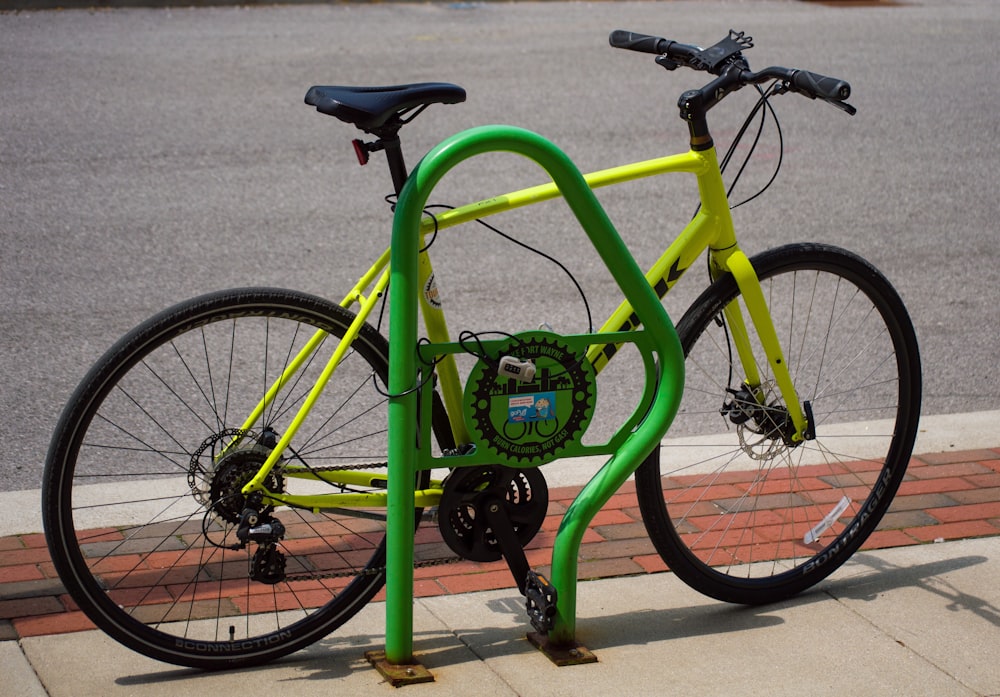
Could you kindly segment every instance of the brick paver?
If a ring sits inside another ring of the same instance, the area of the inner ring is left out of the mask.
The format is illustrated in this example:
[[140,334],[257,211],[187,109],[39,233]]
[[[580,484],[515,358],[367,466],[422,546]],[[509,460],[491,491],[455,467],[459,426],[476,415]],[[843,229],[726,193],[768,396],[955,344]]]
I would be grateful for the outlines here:
[[[869,538],[864,548],[876,549],[1000,534],[1000,448],[918,455],[913,457],[903,484],[880,529]],[[78,631],[94,627],[75,606],[57,578],[40,533],[0,537],[0,635],[17,637]],[[628,483],[601,510],[584,536],[579,555],[579,578],[588,579],[661,572],[667,569],[647,537],[636,502],[633,483]],[[513,581],[503,561],[487,563],[464,561],[415,570],[415,595],[421,597],[514,587]],[[550,502],[545,525],[526,550],[530,565],[544,573],[549,569],[552,547],[562,516],[580,489],[562,488],[549,491]],[[448,553],[432,525],[417,532],[418,557],[432,559]],[[719,483],[712,496],[721,505],[744,491],[749,484],[746,477],[736,474]],[[94,545],[104,544],[116,531],[99,531],[102,536],[94,537]],[[818,471],[817,478],[837,475]],[[261,597],[251,601],[265,603]],[[702,506],[704,501],[688,504]],[[764,526],[764,516],[757,523]]]

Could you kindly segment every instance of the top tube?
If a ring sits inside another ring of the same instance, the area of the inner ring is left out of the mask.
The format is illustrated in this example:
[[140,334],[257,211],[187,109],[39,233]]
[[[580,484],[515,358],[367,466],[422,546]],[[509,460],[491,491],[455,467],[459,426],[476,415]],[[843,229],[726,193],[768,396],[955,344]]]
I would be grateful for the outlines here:
[[[483,200],[452,209],[421,220],[421,232],[426,233],[454,226],[510,210],[556,198],[562,195],[558,186],[551,182]],[[584,180],[589,188],[593,189],[673,172],[701,175],[711,171],[712,163],[701,153],[691,151],[683,153],[605,169],[584,175]]]

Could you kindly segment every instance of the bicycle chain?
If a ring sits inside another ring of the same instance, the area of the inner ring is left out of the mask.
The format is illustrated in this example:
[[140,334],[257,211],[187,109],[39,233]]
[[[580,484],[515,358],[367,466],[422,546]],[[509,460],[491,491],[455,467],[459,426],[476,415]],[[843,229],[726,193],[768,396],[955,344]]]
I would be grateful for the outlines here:
[[[386,571],[386,566],[381,566],[355,571],[348,571],[332,572],[324,574],[312,574],[290,575],[285,578],[285,582],[310,581],[351,577],[355,576],[360,577],[369,577],[378,575]],[[415,562],[413,566],[414,569],[427,568],[435,566],[440,566],[458,563],[465,560],[458,556]]]
[[388,467],[388,462],[378,463],[351,465],[330,466],[322,467],[307,466],[306,469],[312,472],[326,472],[373,469],[384,468]]

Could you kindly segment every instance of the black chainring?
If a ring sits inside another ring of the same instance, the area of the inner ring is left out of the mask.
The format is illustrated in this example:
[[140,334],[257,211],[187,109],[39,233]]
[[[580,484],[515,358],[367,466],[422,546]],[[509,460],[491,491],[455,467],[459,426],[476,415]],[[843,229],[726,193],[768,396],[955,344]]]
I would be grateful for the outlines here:
[[539,469],[519,469],[498,465],[488,466],[477,466],[455,469],[445,480],[439,507],[439,526],[443,539],[454,552],[467,559],[482,562],[496,561],[502,558],[500,545],[488,524],[483,506],[490,502],[500,501],[522,547],[528,544],[541,528],[547,511],[548,488]]

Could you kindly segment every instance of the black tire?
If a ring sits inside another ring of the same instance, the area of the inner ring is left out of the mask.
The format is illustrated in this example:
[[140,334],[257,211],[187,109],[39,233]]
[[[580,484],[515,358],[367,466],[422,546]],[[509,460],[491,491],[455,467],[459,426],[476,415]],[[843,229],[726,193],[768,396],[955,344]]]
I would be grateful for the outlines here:
[[[264,582],[247,577],[258,543],[239,550],[229,549],[246,498],[238,491],[270,450],[264,427],[282,433],[336,344],[354,318],[350,312],[316,297],[277,289],[242,289],[209,294],[178,305],[150,319],[125,336],[98,361],[72,396],[53,436],[44,472],[43,513],[49,548],[60,577],[77,604],[97,626],[131,649],[164,662],[210,670],[261,664],[319,640],[358,612],[384,584],[384,515],[367,518],[342,511],[316,513],[281,506],[272,514],[286,529],[269,561],[284,559],[286,568]],[[386,398],[374,386],[387,378],[388,343],[366,324],[283,459],[288,466],[386,465]],[[297,379],[290,381],[251,433],[234,435],[268,387],[318,328],[330,335]],[[292,490],[303,481],[277,474],[268,481],[269,490]],[[226,455],[220,454],[236,437],[240,443]],[[331,490],[313,479],[309,486]]]
[[800,401],[809,402],[814,416],[815,438],[791,446],[779,433],[786,414],[767,365],[759,365],[766,394],[764,407],[735,408],[743,377],[721,310],[740,295],[733,277],[726,275],[708,287],[677,324],[686,359],[685,393],[671,433],[712,435],[712,439],[694,438],[655,451],[636,472],[638,500],[650,538],[668,567],[694,589],[722,601],[747,604],[775,603],[811,587],[844,563],[877,528],[903,478],[917,431],[921,393],[921,371],[916,336],[902,301],[887,280],[862,258],[830,246],[799,244],[771,250],[751,259],[763,287]]

